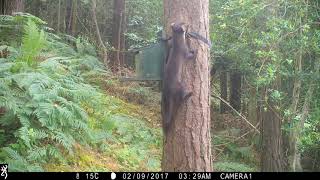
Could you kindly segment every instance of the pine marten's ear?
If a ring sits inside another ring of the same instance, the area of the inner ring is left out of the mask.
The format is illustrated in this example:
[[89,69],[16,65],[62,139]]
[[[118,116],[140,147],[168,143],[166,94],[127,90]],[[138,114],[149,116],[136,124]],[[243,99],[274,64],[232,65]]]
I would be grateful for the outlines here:
[[182,22],[177,25],[180,27],[180,28],[182,32],[187,32],[189,25],[185,24],[187,23]]
[[183,31],[184,32],[188,32],[188,30],[190,26],[191,25],[184,24],[186,23],[181,23],[181,27]]
[[189,23],[188,25],[186,25],[185,33],[186,32],[188,32],[190,27]]

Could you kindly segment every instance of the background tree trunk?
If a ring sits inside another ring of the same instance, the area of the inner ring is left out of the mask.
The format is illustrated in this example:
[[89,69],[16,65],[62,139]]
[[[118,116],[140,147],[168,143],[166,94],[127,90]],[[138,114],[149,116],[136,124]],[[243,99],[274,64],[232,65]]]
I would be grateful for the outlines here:
[[65,27],[66,27],[65,31],[67,34],[71,34],[71,26],[72,16],[71,18],[72,14],[72,0],[66,0],[66,9],[65,24],[66,24]]
[[76,36],[77,34],[77,17],[76,19],[77,15],[78,1],[79,0],[74,0],[72,6],[72,15],[71,28],[71,32],[72,36]]
[[59,0],[58,3],[58,13],[57,17],[58,15],[57,19],[58,17],[57,24],[57,31],[59,34],[60,30],[61,16],[61,0]]
[[34,16],[40,17],[41,15],[41,10],[42,4],[41,0],[33,0],[31,4],[32,7],[31,12]]
[[249,94],[248,111],[248,118],[250,122],[254,125],[255,125],[259,122],[258,117],[258,113],[257,106],[258,108],[257,99],[257,95],[256,88],[254,87],[249,87]]
[[105,65],[107,65],[108,61],[108,57],[107,50],[106,46],[105,46],[103,41],[101,35],[97,19],[96,14],[96,0],[92,0],[92,16],[96,32],[96,36],[98,44],[99,44],[100,50],[101,51],[100,55]]
[[126,48],[125,39],[126,27],[127,21],[126,16],[127,18],[126,13],[126,7],[125,0],[124,0],[123,9],[122,22],[121,26],[120,41],[120,47],[121,53],[120,51],[119,58],[120,64],[123,68],[125,65],[125,52],[124,52]]
[[[282,133],[281,129],[282,125],[282,120],[281,115],[277,112],[276,103],[271,100],[272,99],[270,94],[268,94],[268,89],[276,90],[280,90],[280,74],[278,73],[274,81],[262,88],[261,87],[262,93],[261,93],[264,104],[262,104],[261,117],[262,120],[261,125],[262,130],[261,131],[262,143],[261,166],[261,170],[264,172],[279,172],[284,171],[283,145]],[[279,11],[279,1],[275,0],[266,0],[271,5],[266,8],[267,14],[264,24],[269,22],[267,21],[274,21],[275,17],[276,19]],[[268,49],[276,51],[279,48],[278,43]],[[270,56],[267,60],[271,60]],[[265,59],[261,61],[267,61]],[[265,24],[266,28],[268,28]]]
[[[282,152],[281,145],[282,147],[281,136],[282,136],[281,131],[281,120],[278,115],[277,117],[276,111],[273,107],[272,103],[271,101],[267,101],[266,103],[265,101],[265,108],[262,107],[261,113],[262,117],[262,121],[261,132],[262,141],[261,166],[261,171],[264,172],[279,172],[283,171],[283,163]],[[266,92],[266,87],[263,93],[264,97],[266,97],[267,93]]]
[[240,72],[237,70],[233,70],[230,75],[230,104],[233,108],[239,112],[240,112],[241,108],[241,81],[242,77]]
[[[207,45],[196,40],[190,39],[191,49],[198,49],[198,53],[196,61],[187,63],[185,67],[183,67],[181,80],[186,84],[188,91],[192,91],[193,95],[188,101],[184,103],[178,111],[174,121],[174,125],[164,139],[164,144],[162,164],[163,171],[212,171],[211,135],[210,134],[210,100],[209,95],[210,84],[209,65],[208,61],[209,53],[209,49]],[[176,23],[183,22],[190,26],[188,30],[196,32],[209,39],[209,33],[208,0],[164,0],[165,30],[170,37],[171,31],[170,23]]]
[[[228,85],[227,87],[228,83],[227,72],[225,68],[222,68],[221,72],[220,73],[220,88],[221,98],[225,100],[226,102],[228,98]],[[225,113],[228,109],[228,107],[221,99],[220,104],[220,113]]]
[[0,0],[0,14],[7,15],[11,15],[15,12],[23,12],[24,10],[24,0]]
[[120,70],[118,69],[124,64],[121,64],[120,57],[123,54],[120,54],[120,52],[123,46],[124,45],[121,45],[122,40],[124,43],[124,39],[122,38],[121,40],[121,37],[123,33],[122,27],[125,16],[124,12],[125,8],[125,0],[114,0],[114,4],[113,21],[112,40],[112,45],[114,49],[113,53],[112,51],[111,66],[112,70],[116,71]]
[[77,5],[77,1],[71,0],[67,0],[66,5],[66,15],[65,19],[66,29],[66,33],[70,35],[75,36],[76,34],[76,19]]

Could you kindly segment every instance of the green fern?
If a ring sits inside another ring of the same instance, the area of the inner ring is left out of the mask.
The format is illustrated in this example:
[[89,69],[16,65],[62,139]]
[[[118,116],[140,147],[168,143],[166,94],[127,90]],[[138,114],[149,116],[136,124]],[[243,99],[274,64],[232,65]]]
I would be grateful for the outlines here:
[[[12,137],[9,141],[5,141],[1,146],[0,160],[9,163],[11,171],[43,171],[39,163],[51,162],[55,160],[61,162],[65,161],[63,154],[67,153],[72,154],[74,150],[74,145],[78,143],[86,145],[99,144],[112,137],[111,131],[115,128],[115,124],[107,122],[113,127],[105,131],[100,127],[102,129],[91,129],[87,109],[93,109],[98,112],[104,112],[103,106],[102,95],[96,88],[87,83],[88,74],[102,75],[107,73],[103,64],[97,58],[93,57],[94,53],[92,48],[87,41],[81,40],[83,47],[76,52],[59,37],[41,30],[41,26],[46,24],[28,14],[21,14],[12,18],[7,17],[2,19],[9,25],[19,22],[19,25],[24,25],[24,32],[18,33],[16,41],[21,42],[21,46],[11,47],[10,51],[17,53],[5,59],[0,59],[0,107],[5,108],[6,112],[0,119],[0,124],[6,131],[6,137]],[[56,54],[54,57],[37,61],[38,57],[47,54],[45,53]],[[94,111],[93,115],[102,120],[104,116],[97,116]],[[5,39],[0,39],[0,41],[5,41]]]
[[24,29],[25,32],[23,37],[22,40],[22,44],[21,48],[22,52],[22,58],[21,56],[22,61],[25,61],[30,65],[34,64],[36,61],[36,57],[40,55],[41,50],[47,45],[46,36],[43,30],[39,30],[35,22],[29,19]]

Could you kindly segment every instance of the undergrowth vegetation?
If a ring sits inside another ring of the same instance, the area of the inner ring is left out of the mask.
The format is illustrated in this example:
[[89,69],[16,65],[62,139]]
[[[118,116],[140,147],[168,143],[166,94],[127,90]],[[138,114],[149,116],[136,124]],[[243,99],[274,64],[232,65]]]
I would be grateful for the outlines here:
[[[160,128],[153,127],[141,119],[148,118],[148,113],[140,107],[125,102],[119,99],[106,94],[101,88],[104,81],[99,81],[95,78],[106,78],[110,76],[108,69],[97,59],[95,48],[84,38],[78,38],[68,44],[64,37],[54,34],[41,19],[26,13],[13,16],[0,16],[0,24],[7,25],[0,29],[1,52],[0,63],[0,161],[9,163],[10,171],[70,171],[74,170],[91,171],[99,170],[103,171],[118,170],[147,170],[151,171],[160,170],[161,143],[160,139],[161,133]],[[101,163],[101,167],[92,166],[92,162]]]
[[221,114],[215,113],[215,116],[213,116],[212,120],[215,125],[213,130],[214,134],[212,140],[212,142],[215,154],[215,161],[216,161],[214,166],[216,171],[239,172],[258,171],[259,163],[259,137],[258,135],[253,135],[250,130],[243,124],[241,119],[235,115],[229,114]]

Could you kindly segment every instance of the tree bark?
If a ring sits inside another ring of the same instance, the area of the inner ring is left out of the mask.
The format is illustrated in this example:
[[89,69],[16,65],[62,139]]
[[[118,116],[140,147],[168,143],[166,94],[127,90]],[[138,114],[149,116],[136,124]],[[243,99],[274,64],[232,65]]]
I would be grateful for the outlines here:
[[[221,98],[225,100],[226,102],[228,98],[228,88],[227,84],[228,86],[227,72],[225,68],[223,68],[220,73],[220,88]],[[220,112],[221,114],[226,112],[228,110],[228,106],[222,101],[220,101]]]
[[122,65],[120,60],[120,56],[121,56],[120,52],[123,46],[122,44],[121,46],[121,36],[123,36],[123,32],[122,28],[123,22],[125,18],[124,9],[125,11],[125,0],[114,0],[114,4],[113,21],[112,40],[112,45],[114,49],[112,52],[111,65],[111,69],[114,71],[118,71],[119,69]]
[[[198,49],[198,54],[196,60],[193,62],[188,62],[182,69],[182,75],[181,80],[188,90],[193,92],[193,95],[185,102],[180,107],[174,119],[174,125],[164,138],[164,144],[162,164],[163,171],[212,171],[212,160],[210,127],[210,90],[210,79],[208,58],[209,56],[209,48],[203,43],[190,39],[190,45],[192,49]],[[165,29],[168,36],[170,36],[171,32],[171,23],[176,23],[183,22],[190,26],[188,30],[196,32],[207,38],[209,37],[209,25],[208,0],[164,0]]]
[[[281,120],[277,115],[275,110],[272,105],[272,102],[268,101],[265,104],[265,108],[261,109],[262,115],[262,124],[261,128],[262,142],[261,165],[261,171],[264,172],[279,172],[283,171],[282,151],[281,146],[282,145],[281,138],[282,134],[281,133]],[[266,89],[264,92],[264,97],[266,97]]]
[[230,75],[230,105],[239,112],[240,112],[241,108],[241,81],[242,77],[240,72],[238,70],[234,70]]
[[7,15],[13,15],[13,13],[18,12],[23,12],[24,10],[24,0],[0,0],[0,14]]

